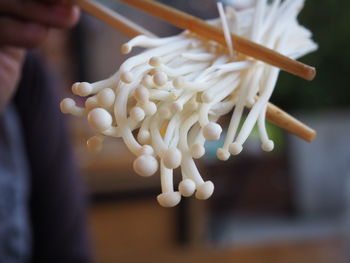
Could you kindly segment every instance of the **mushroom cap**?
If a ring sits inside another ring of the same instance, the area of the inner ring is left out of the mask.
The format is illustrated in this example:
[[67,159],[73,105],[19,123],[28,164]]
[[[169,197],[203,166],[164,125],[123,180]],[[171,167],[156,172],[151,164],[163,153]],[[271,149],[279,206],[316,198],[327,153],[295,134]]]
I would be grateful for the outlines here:
[[145,103],[143,106],[144,112],[145,110],[146,115],[150,116],[154,115],[157,111],[157,107],[155,103],[153,102],[147,102],[149,103]]
[[218,159],[222,161],[226,161],[228,160],[230,156],[230,152],[222,148],[218,148],[220,149],[217,149],[217,153],[216,154]]
[[106,130],[111,127],[112,123],[112,117],[108,111],[102,108],[96,108],[92,110],[91,110],[88,115],[88,122],[91,127],[99,132],[102,132]]
[[261,146],[262,150],[267,152],[271,152],[274,148],[274,142],[271,140],[267,140],[269,141],[263,142],[263,144]]
[[93,89],[92,85],[90,83],[86,82],[81,82],[83,83],[79,83],[74,90],[75,91],[77,95],[85,97],[86,96],[90,95],[92,93]]
[[182,158],[182,154],[179,149],[178,149],[174,147],[166,150],[163,156],[163,162],[166,167],[170,169],[175,169],[180,166]]
[[147,102],[149,99],[149,92],[147,88],[142,86],[141,86],[137,88],[136,87],[134,94],[135,99],[140,102]]
[[143,154],[136,158],[134,162],[133,163],[133,168],[135,172],[141,176],[146,177],[152,176],[158,169],[158,161],[151,155],[147,154]]
[[130,111],[130,115],[131,119],[132,119],[137,122],[138,122],[142,121],[145,117],[145,111],[140,107],[137,106],[133,107]]
[[196,187],[195,182],[192,180],[187,178],[183,180],[179,183],[179,191],[184,197],[188,197],[192,195],[193,195],[194,191],[195,193]]
[[214,141],[219,140],[222,130],[221,126],[219,124],[212,122],[203,127],[203,136],[209,141]]
[[140,130],[137,136],[137,138],[139,142],[139,143],[143,144],[147,144],[150,140],[151,136],[149,131],[147,130]]
[[237,155],[242,152],[243,148],[243,146],[237,142],[233,142],[235,143],[230,144],[229,148],[229,152],[233,155]]
[[128,83],[128,84],[132,82],[134,79],[134,78],[131,72],[127,71],[123,72],[122,72],[120,76],[120,80],[124,82],[124,83]]
[[163,193],[157,196],[157,200],[160,205],[164,207],[173,207],[177,205],[181,200],[181,194],[178,192],[165,192],[167,193]]
[[153,82],[158,86],[163,86],[167,83],[168,79],[168,77],[166,73],[162,71],[157,71],[153,76]]
[[198,186],[197,187],[196,195],[195,195],[197,199],[204,200],[208,199],[213,193],[214,189],[214,185],[211,181],[207,181],[202,184]]
[[67,114],[71,112],[72,110],[76,105],[75,101],[73,99],[69,98],[66,98],[62,100],[60,104],[60,108],[62,113]]
[[107,108],[113,105],[115,100],[115,95],[114,91],[110,88],[105,88],[98,92],[97,97],[98,104],[102,107]]

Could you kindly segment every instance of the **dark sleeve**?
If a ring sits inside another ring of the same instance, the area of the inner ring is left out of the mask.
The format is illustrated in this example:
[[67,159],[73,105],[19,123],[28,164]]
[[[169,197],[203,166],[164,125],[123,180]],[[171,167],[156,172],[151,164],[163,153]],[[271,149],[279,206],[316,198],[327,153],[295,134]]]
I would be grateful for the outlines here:
[[24,129],[26,148],[31,171],[31,194],[30,207],[33,241],[33,262],[90,262],[90,249],[88,240],[86,218],[86,201],[84,197],[81,180],[74,165],[73,158],[62,115],[59,111],[59,99],[52,86],[55,82],[47,73],[37,57],[29,54],[23,69],[23,76],[15,98],[16,104],[21,120]]

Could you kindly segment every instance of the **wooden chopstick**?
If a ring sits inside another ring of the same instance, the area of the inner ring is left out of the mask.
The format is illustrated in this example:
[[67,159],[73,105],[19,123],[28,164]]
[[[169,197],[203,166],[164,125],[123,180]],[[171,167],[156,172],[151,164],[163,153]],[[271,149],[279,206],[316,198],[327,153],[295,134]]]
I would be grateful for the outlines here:
[[109,25],[122,33],[126,36],[132,38],[136,36],[141,34],[146,35],[150,37],[155,37],[155,35],[149,31],[135,23],[125,17],[114,11],[95,1],[89,0],[75,0],[75,4],[76,4],[83,10],[88,13],[92,15],[99,20]]
[[[225,38],[222,30],[214,26],[210,25],[204,21],[198,18],[168,6],[152,0],[118,0],[124,3],[139,9],[178,27],[189,30],[205,38],[213,40],[226,46]],[[315,68],[285,56],[275,51],[231,33],[232,40],[235,50],[246,55],[265,62],[269,64],[277,67],[283,70],[298,76],[307,80],[312,80],[316,74]]]
[[266,119],[278,126],[295,135],[308,142],[312,142],[316,137],[317,136],[317,132],[313,129],[298,120],[278,107],[271,103],[268,103],[266,114]]
[[[86,12],[105,23],[116,29],[124,34],[129,37],[133,37],[137,35],[143,34],[151,36],[156,36],[142,27],[124,17],[120,15],[114,11],[94,1],[90,0],[75,0],[75,3]],[[273,104],[269,103],[267,109],[266,118],[271,122],[306,141],[310,142],[314,140],[316,136],[316,132],[312,129],[306,125],[296,119]]]

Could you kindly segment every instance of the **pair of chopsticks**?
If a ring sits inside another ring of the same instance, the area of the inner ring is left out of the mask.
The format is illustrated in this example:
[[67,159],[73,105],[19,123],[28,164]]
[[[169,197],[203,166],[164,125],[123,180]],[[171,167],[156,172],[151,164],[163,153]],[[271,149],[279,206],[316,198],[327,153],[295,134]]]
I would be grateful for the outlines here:
[[[222,30],[210,25],[202,20],[190,15],[152,0],[120,0],[121,2],[142,10],[169,23],[184,29],[190,30],[202,37],[216,41],[226,46],[225,38]],[[279,53],[244,38],[231,34],[232,41],[236,50],[239,52],[277,67],[298,76],[311,81],[316,76],[316,70],[312,67],[287,57]],[[155,35],[140,26],[108,8],[92,0],[75,0],[75,3],[83,10],[98,19],[116,29],[128,37],[134,37],[141,34],[154,37]],[[309,142],[313,141],[316,136],[316,131],[307,126],[296,119],[273,104],[269,103],[267,110],[267,119],[271,122],[297,136]]]

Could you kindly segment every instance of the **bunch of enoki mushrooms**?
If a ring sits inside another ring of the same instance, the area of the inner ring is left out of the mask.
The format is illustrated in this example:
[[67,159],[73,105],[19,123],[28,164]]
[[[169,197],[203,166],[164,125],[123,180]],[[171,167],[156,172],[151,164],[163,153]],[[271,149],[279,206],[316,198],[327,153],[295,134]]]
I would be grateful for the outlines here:
[[[303,0],[268,1],[258,0],[251,6],[237,10],[226,1],[226,8],[218,4],[220,17],[206,22],[221,29],[227,45],[200,36],[194,32],[187,30],[178,35],[164,38],[159,38],[142,34],[133,38],[121,47],[121,52],[126,55],[135,47],[146,48],[143,52],[126,60],[114,75],[104,80],[93,83],[75,83],[72,87],[72,93],[86,98],[85,107],[78,107],[73,99],[67,98],[60,103],[62,112],[85,118],[97,134],[87,141],[88,150],[95,152],[101,150],[103,142],[106,136],[122,138],[126,146],[136,157],[133,163],[134,172],[142,176],[150,176],[160,170],[161,187],[162,193],[158,195],[157,200],[163,207],[173,207],[180,202],[181,196],[188,197],[194,194],[199,199],[207,199],[213,194],[214,186],[212,182],[203,180],[194,160],[202,157],[205,153],[205,141],[218,141],[224,128],[217,123],[221,117],[231,113],[231,119],[226,131],[223,145],[217,149],[217,158],[223,161],[228,160],[231,155],[237,155],[243,150],[244,144],[255,125],[257,125],[263,151],[273,151],[274,144],[268,135],[265,125],[266,112],[270,106],[269,101],[277,81],[280,69],[253,58],[235,50],[235,42],[232,43],[231,33],[254,42],[278,52],[290,58],[296,59],[316,49],[317,45],[312,41],[310,31],[298,24],[297,17],[304,4]],[[181,169],[182,179],[176,192],[173,183],[173,171],[176,167]],[[91,1],[83,0],[79,1],[84,10],[84,3],[96,5]],[[243,110],[248,110],[246,117]]]

